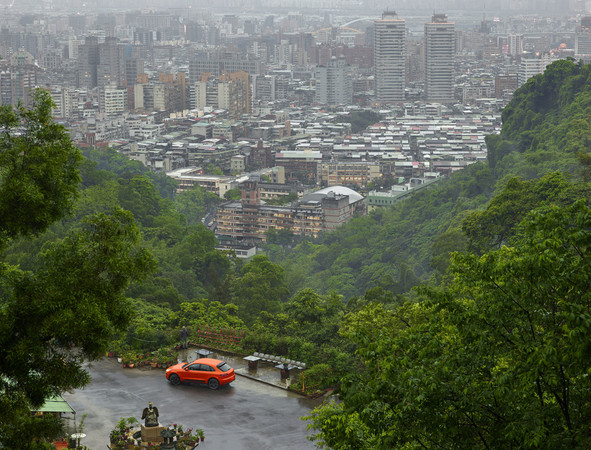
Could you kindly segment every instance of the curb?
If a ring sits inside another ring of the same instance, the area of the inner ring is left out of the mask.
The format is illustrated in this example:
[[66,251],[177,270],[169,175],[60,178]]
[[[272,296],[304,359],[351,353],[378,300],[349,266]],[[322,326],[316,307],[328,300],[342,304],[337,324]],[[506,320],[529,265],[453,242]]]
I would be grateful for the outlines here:
[[276,384],[269,382],[253,376],[241,373],[235,371],[235,374],[248,379],[270,386],[289,392],[296,394],[297,394],[303,397],[307,398],[309,397],[305,394],[295,390],[290,389],[287,387],[280,386]]

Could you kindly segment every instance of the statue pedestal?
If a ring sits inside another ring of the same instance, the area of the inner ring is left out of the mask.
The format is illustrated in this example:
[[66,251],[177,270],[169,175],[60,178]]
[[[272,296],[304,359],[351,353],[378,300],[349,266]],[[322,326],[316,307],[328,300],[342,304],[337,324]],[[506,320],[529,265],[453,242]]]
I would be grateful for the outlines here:
[[141,438],[142,442],[150,442],[161,443],[165,441],[161,433],[165,428],[165,427],[158,425],[159,426],[147,427],[142,424],[141,427]]

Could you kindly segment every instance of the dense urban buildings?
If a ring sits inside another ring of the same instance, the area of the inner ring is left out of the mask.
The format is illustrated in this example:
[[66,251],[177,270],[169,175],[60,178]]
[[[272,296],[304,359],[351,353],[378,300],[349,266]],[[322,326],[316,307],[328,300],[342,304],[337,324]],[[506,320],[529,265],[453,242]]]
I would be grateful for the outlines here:
[[[0,104],[29,104],[35,87],[47,88],[55,103],[53,114],[79,146],[110,147],[152,169],[175,178],[180,192],[197,185],[222,197],[256,180],[259,202],[255,209],[267,217],[252,235],[258,239],[270,223],[313,235],[328,229],[319,208],[305,207],[316,214],[316,225],[281,225],[275,215],[285,207],[303,215],[304,197],[317,189],[345,186],[361,194],[371,209],[389,205],[460,169],[486,158],[485,135],[499,132],[501,108],[510,101],[515,90],[560,58],[591,59],[591,18],[587,7],[570,3],[561,17],[506,14],[501,10],[458,14],[454,10],[434,12],[428,1],[401,2],[397,12],[383,10],[387,5],[373,4],[363,13],[353,6],[321,11],[323,3],[314,3],[315,10],[286,11],[280,7],[244,9],[234,4],[233,12],[195,8],[150,7],[122,12],[104,4],[99,11],[54,8],[41,10],[32,5],[25,14],[8,7],[0,18]],[[244,211],[236,200],[227,207],[234,214]],[[551,11],[555,2],[547,1],[538,11]],[[516,4],[504,4],[508,11],[516,11]],[[240,238],[233,230],[224,237]]]

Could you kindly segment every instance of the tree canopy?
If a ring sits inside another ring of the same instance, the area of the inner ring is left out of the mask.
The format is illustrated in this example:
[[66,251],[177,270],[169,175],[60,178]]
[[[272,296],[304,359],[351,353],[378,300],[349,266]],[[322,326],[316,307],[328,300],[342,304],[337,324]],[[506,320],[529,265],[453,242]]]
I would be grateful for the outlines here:
[[591,337],[591,291],[589,287],[591,232],[591,210],[583,199],[565,207],[549,206],[534,210],[524,219],[510,245],[482,254],[455,254],[450,270],[454,280],[447,289],[424,289],[424,301],[390,309],[374,302],[348,315],[341,330],[342,334],[355,342],[366,369],[344,380],[341,392],[343,402],[323,407],[311,414],[312,428],[321,432],[315,436],[321,443],[333,448],[587,448],[591,442],[588,424],[591,417],[589,344]]
[[51,116],[51,100],[48,92],[38,91],[34,98],[34,107],[29,110],[22,108],[13,108],[9,105],[0,105],[0,244],[4,244],[10,238],[39,234],[70,211],[76,199],[77,188],[80,180],[78,168],[81,158],[80,152],[74,147],[63,127],[54,123]]
[[[33,270],[24,270],[0,259],[0,443],[9,448],[24,448],[41,446],[46,433],[56,433],[47,420],[31,417],[30,408],[42,405],[47,398],[65,390],[84,386],[90,378],[82,366],[83,359],[95,359],[104,352],[113,330],[125,328],[131,320],[130,308],[124,293],[131,279],[140,278],[154,267],[153,258],[139,246],[140,234],[130,213],[115,208],[110,214],[100,214],[86,219],[83,224],[63,238],[47,245],[37,256]],[[0,191],[0,237],[2,245],[20,237],[29,238],[45,231],[56,221],[65,217],[73,208],[80,179],[78,169],[81,158],[63,128],[51,120],[51,99],[45,91],[37,91],[33,108],[29,110],[0,105]]]

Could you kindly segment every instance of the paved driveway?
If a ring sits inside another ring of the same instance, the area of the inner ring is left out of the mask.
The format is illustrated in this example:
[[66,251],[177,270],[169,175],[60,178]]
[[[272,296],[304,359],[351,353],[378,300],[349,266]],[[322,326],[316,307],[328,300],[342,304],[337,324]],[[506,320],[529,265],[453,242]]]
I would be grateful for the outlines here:
[[146,370],[124,369],[112,359],[104,359],[92,364],[89,370],[93,380],[85,389],[63,394],[65,398],[77,412],[77,420],[81,419],[83,414],[87,414],[84,429],[87,437],[81,442],[91,449],[106,449],[110,430],[121,417],[135,417],[139,420],[144,407],[151,401],[159,409],[161,425],[180,423],[187,427],[203,428],[205,435],[205,440],[199,449],[299,449],[314,448],[313,443],[306,439],[306,422],[299,419],[318,403],[275,387],[266,385],[238,375],[233,383],[214,392],[205,387],[189,385],[173,386],[166,380],[162,369]]

